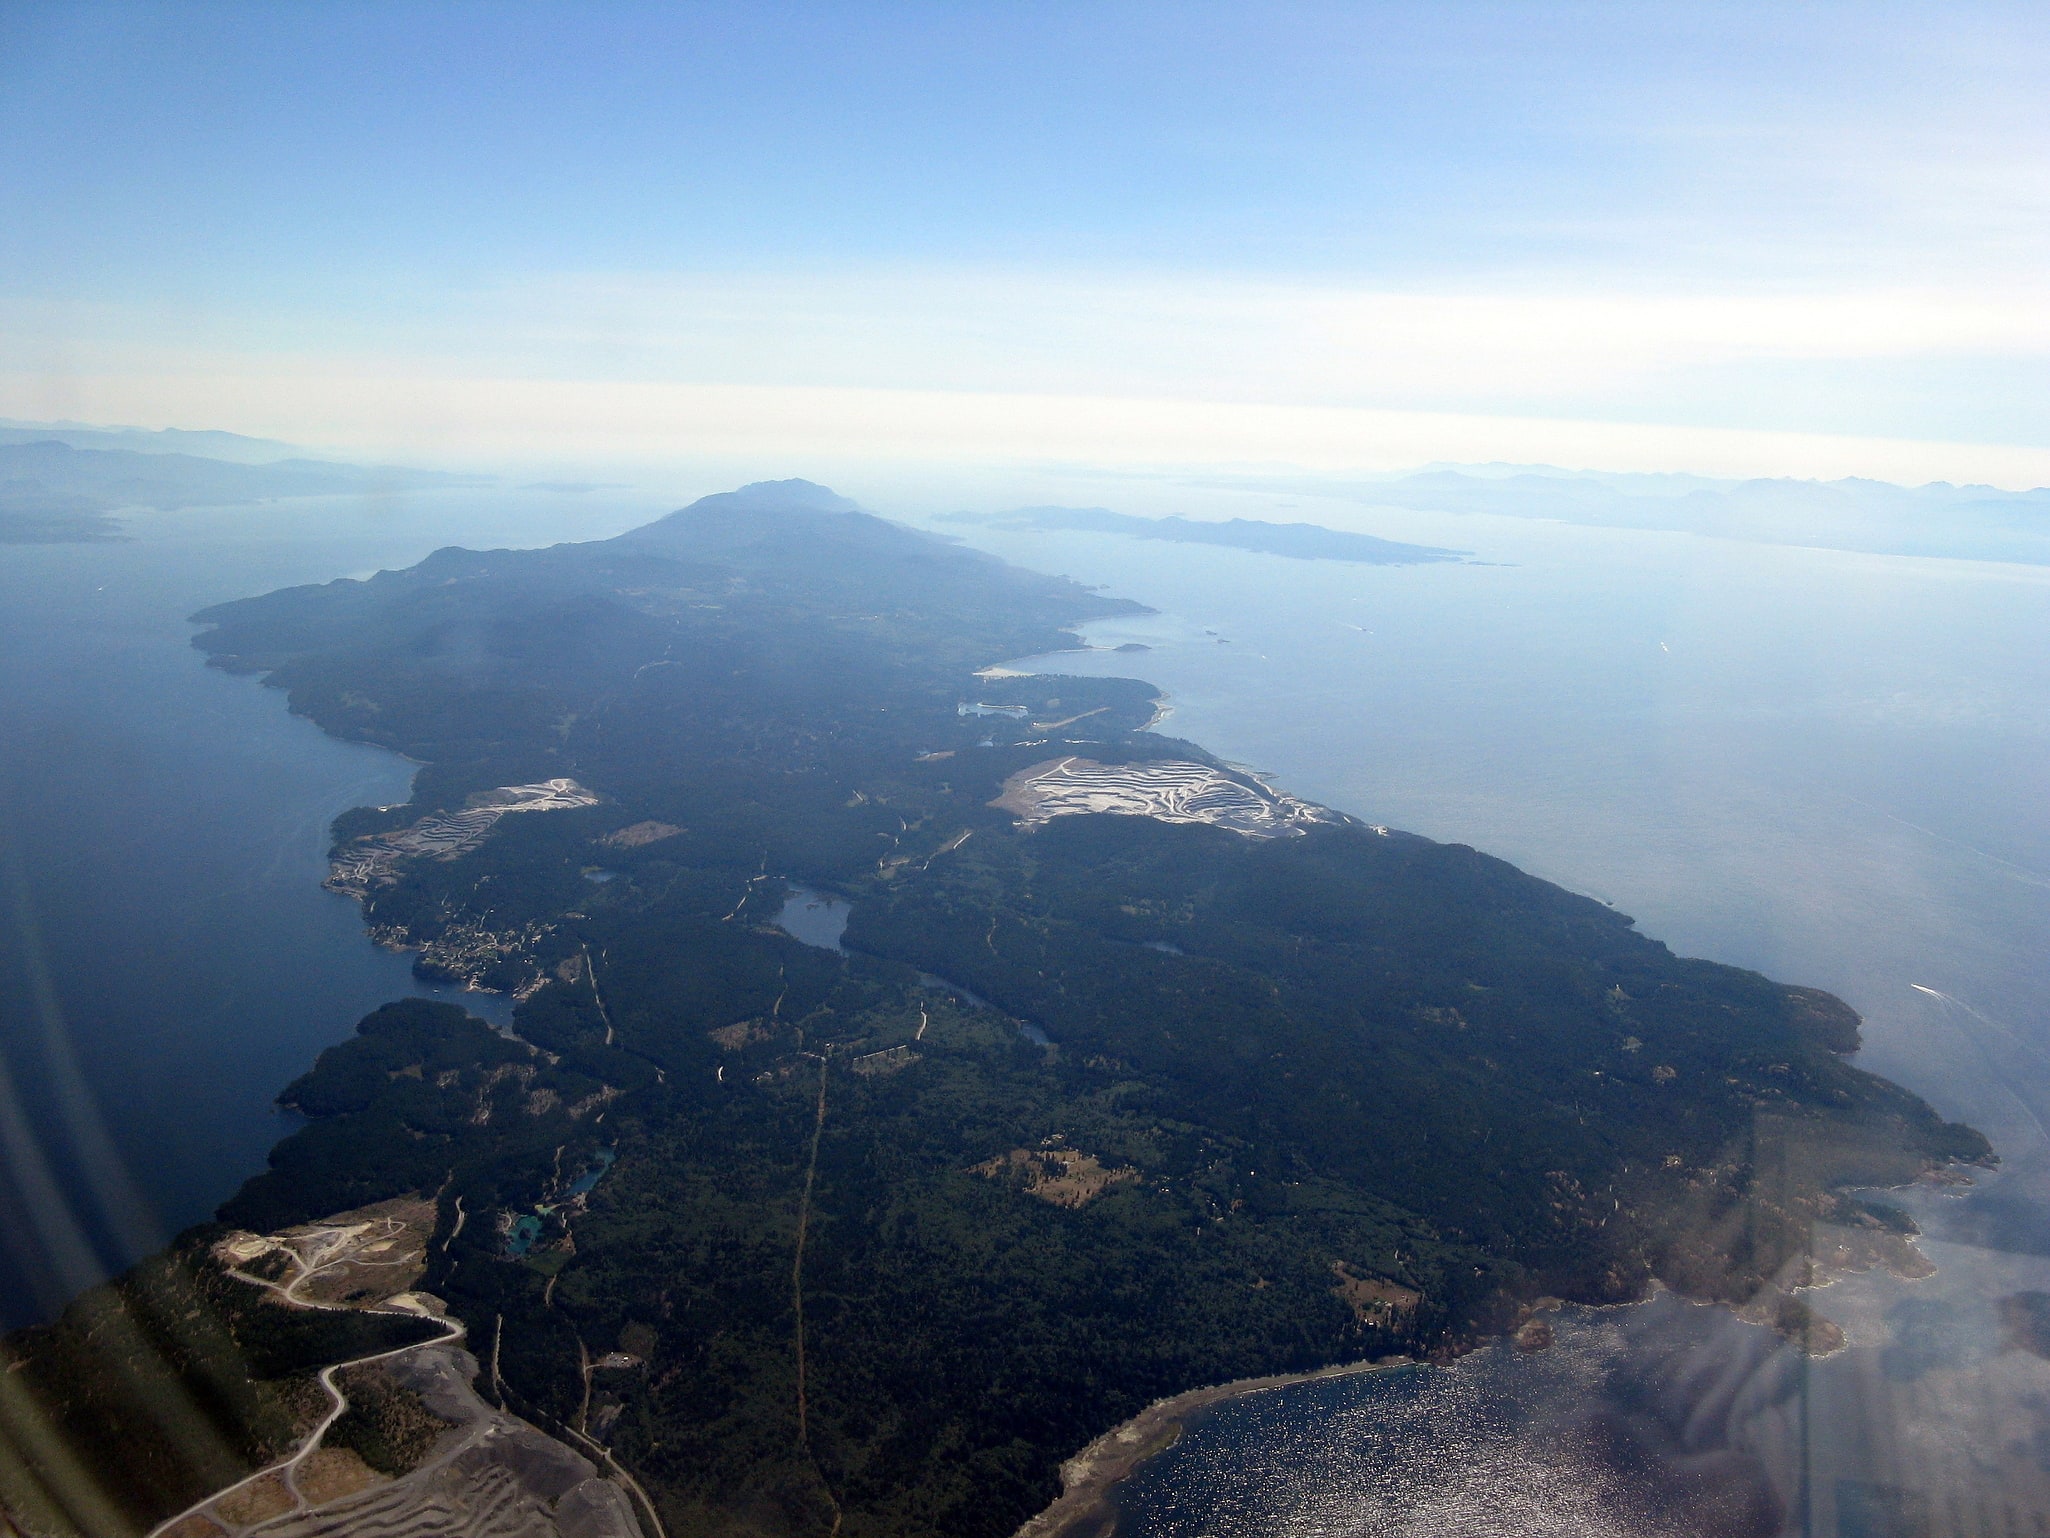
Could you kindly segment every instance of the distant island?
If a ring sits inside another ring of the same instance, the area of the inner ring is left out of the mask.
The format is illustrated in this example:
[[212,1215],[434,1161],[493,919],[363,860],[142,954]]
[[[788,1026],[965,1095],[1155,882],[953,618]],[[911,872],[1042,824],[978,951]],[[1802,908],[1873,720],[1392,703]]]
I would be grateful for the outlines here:
[[278,498],[488,485],[492,478],[383,466],[366,466],[292,457],[253,459],[271,444],[220,433],[144,434],[136,430],[62,430],[44,433],[25,427],[0,427],[0,544],[92,542],[123,537],[116,514],[139,508],[163,509],[234,504]]
[[[716,495],[617,539],[526,551],[441,549],[411,568],[224,603],[196,616],[215,665],[265,679],[325,730],[420,762],[409,804],[347,812],[334,825],[333,884],[358,895],[369,932],[429,974],[516,998],[510,1032],[447,1005],[410,1001],[377,1011],[279,1096],[308,1119],[209,1226],[0,1351],[8,1446],[66,1448],[68,1464],[0,1460],[0,1502],[39,1534],[177,1532],[394,1530],[495,1489],[537,1533],[1003,1538],[1061,1495],[1061,1463],[1158,1400],[1215,1385],[1398,1356],[1439,1361],[1532,1321],[1551,1299],[1625,1303],[1660,1283],[1828,1351],[1842,1338],[1802,1300],[1814,1253],[1909,1267],[1901,1214],[1848,1193],[1991,1158],[1985,1138],[1850,1062],[1860,1021],[1831,995],[1673,953],[1616,912],[1487,857],[1307,804],[1191,744],[1150,732],[1158,695],[1141,680],[1012,675],[997,665],[1072,644],[1074,626],[1141,608],[888,521],[803,481]],[[783,916],[833,900],[845,933]]]
[[995,514],[960,512],[941,515],[934,521],[973,524],[1014,530],[1067,530],[1118,534],[1135,538],[1211,545],[1309,560],[1332,560],[1388,565],[1461,561],[1469,552],[1407,544],[1306,523],[1283,524],[1238,518],[1220,522],[1190,520],[1179,516],[1148,518],[1103,509],[1042,506]]
[[2011,491],[1989,486],[1936,483],[1910,487],[1861,478],[1826,481],[1780,478],[1737,480],[1688,475],[1570,471],[1547,466],[1443,466],[1388,479],[1344,481],[1328,477],[1234,477],[1216,483],[1229,489],[1341,497],[1366,509],[1399,509],[1544,520],[1586,526],[1679,532],[1714,538],[1893,555],[2050,564],[2050,488]]

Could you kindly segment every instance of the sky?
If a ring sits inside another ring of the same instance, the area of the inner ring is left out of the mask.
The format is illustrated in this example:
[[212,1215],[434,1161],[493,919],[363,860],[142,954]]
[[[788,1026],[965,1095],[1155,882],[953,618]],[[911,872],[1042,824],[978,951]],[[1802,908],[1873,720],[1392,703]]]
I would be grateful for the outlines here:
[[1625,469],[2050,483],[2050,6],[1983,4],[1118,4],[388,4],[0,5],[0,416],[225,428],[391,458],[592,462],[755,450],[964,461],[1281,465],[1338,471],[1505,459]]

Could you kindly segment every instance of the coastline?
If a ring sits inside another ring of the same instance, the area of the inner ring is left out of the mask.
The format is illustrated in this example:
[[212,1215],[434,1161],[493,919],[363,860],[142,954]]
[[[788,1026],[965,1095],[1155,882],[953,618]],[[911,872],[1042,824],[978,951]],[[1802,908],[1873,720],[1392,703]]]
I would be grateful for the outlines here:
[[[1195,1389],[1156,1402],[1098,1438],[1061,1465],[1062,1493],[1050,1506],[1027,1520],[1017,1531],[1019,1538],[1105,1538],[1116,1526],[1115,1492],[1144,1465],[1175,1446],[1196,1417],[1216,1406],[1257,1393],[1411,1365],[1409,1358],[1384,1358],[1379,1361],[1333,1365],[1306,1372],[1242,1379]],[[1143,730],[1151,730],[1169,713],[1162,694],[1155,693],[1155,715]],[[481,993],[501,992],[471,982],[467,986]],[[1265,789],[1267,783],[1247,771]]]
[[1019,1528],[1013,1538],[1109,1538],[1116,1525],[1111,1493],[1143,1465],[1178,1443],[1188,1418],[1226,1401],[1316,1381],[1387,1371],[1418,1365],[1412,1357],[1390,1357],[1292,1373],[1242,1379],[1192,1390],[1153,1403],[1137,1415],[1100,1436],[1061,1464],[1062,1495]]
[[[1306,1371],[1236,1380],[1191,1390],[1155,1402],[1094,1440],[1061,1464],[1062,1495],[1016,1530],[1012,1538],[1111,1538],[1116,1530],[1115,1491],[1145,1465],[1177,1445],[1192,1417],[1231,1400],[1319,1381],[1432,1364],[1422,1358],[1390,1357]],[[1854,1248],[1839,1238],[1830,1257],[1809,1256],[1804,1277],[1772,1291],[1784,1302],[1834,1286],[1848,1277],[1879,1270],[1903,1281],[1925,1281],[1938,1270],[1916,1241],[1923,1235],[1847,1230],[1865,1243]],[[1779,1334],[1786,1345],[1816,1361],[1840,1355],[1854,1343],[1843,1328],[1827,1318],[1813,1318],[1800,1330],[1782,1329],[1759,1297],[1744,1305],[1694,1298],[1654,1278],[1644,1296],[1618,1303],[1570,1305],[1596,1311],[1641,1307],[1668,1293],[1695,1307],[1720,1308],[1742,1322]],[[1519,1328],[1473,1342],[1469,1350],[1504,1344],[1521,1351],[1549,1349],[1549,1331],[1543,1344],[1525,1345]],[[1903,1190],[1914,1184],[1971,1184],[1927,1175],[1920,1181],[1897,1187],[1866,1187],[1859,1190]],[[1561,1299],[1545,1298],[1530,1307],[1529,1321],[1561,1306]]]

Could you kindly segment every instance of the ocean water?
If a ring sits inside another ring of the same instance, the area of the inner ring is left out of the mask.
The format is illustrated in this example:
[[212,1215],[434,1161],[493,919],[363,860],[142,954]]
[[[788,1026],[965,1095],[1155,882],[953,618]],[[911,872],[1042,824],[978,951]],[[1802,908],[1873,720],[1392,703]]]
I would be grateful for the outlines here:
[[[1866,1015],[1864,1061],[1987,1131],[2006,1163],[1967,1192],[1909,1192],[1938,1274],[1923,1281],[1855,1275],[1809,1298],[1850,1334],[1851,1349],[1814,1364],[1725,1313],[1678,1304],[1560,1315],[1553,1349],[1528,1356],[1493,1347],[1454,1366],[1279,1391],[1219,1407],[1126,1489],[1121,1532],[1157,1534],[2050,1534],[2050,1366],[2037,1320],[2050,1295],[2050,570],[1725,543],[1684,536],[1373,510],[1331,497],[1054,477],[1051,484],[847,490],[882,508],[1100,501],[1124,511],[1312,521],[1475,552],[1476,564],[1379,569],[1079,534],[1027,535],[945,526],[1002,555],[1145,600],[1158,614],[1091,629],[1092,644],[1146,643],[1148,653],[1068,652],[1037,666],[1147,677],[1169,693],[1169,730],[1345,811],[1481,848],[1615,904],[1672,947],[1834,990]],[[608,535],[664,512],[682,497],[479,492],[147,515],[133,544],[0,549],[0,1312],[28,1319],[212,1209],[288,1129],[271,1098],[370,1007],[418,988],[406,962],[365,942],[354,905],[319,889],[327,820],[344,806],[401,797],[410,769],[391,755],[328,740],[265,688],[204,668],[184,616],[209,602],[413,561],[440,544],[527,545]]]
[[1213,496],[1211,512],[1322,522],[1475,552],[1475,564],[1369,568],[1080,534],[1021,534],[947,526],[977,545],[1153,604],[1158,615],[1089,627],[1092,646],[1145,643],[1148,653],[1079,652],[1020,661],[1034,669],[1143,676],[1166,689],[1171,713],[1161,725],[1306,796],[1373,820],[1481,848],[1620,908],[1673,948],[1838,992],[1866,1017],[1861,1064],[1903,1082],[1993,1138],[2004,1167],[1967,1190],[1906,1192],[1938,1274],[1919,1282],[1866,1272],[1806,1296],[1849,1334],[1849,1349],[1813,1363],[1729,1314],[1674,1303],[1598,1315],[1568,1310],[1551,1351],[1525,1355],[1496,1346],[1447,1369],[1277,1391],[1212,1411],[1124,1492],[1121,1534],[1744,1534],[2050,1534],[2050,1344],[2031,1325],[2050,1295],[2050,569],[1894,558],[1515,521],[1368,512],[1348,503]]
[[[205,667],[185,617],[207,603],[412,562],[443,543],[526,544],[615,532],[666,510],[661,502],[491,492],[388,499],[308,499],[253,507],[137,515],[131,543],[0,548],[0,1326],[46,1317],[73,1294],[212,1212],[292,1126],[271,1098],[379,1002],[428,989],[411,978],[409,960],[368,944],[354,903],[321,890],[328,821],[347,806],[404,799],[412,768],[394,754],[334,741],[287,712],[282,694]],[[465,995],[478,1012],[504,1015],[504,1000]]]

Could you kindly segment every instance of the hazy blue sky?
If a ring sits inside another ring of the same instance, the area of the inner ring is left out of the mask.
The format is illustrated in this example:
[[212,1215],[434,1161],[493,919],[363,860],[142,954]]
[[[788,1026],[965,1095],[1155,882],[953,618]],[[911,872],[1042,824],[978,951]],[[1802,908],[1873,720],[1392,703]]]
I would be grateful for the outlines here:
[[0,412],[232,427],[347,445],[505,453],[552,433],[569,456],[729,447],[761,432],[907,454],[1290,460],[1331,466],[1452,457],[2050,479],[2050,5],[1443,4],[387,5],[0,6]]

